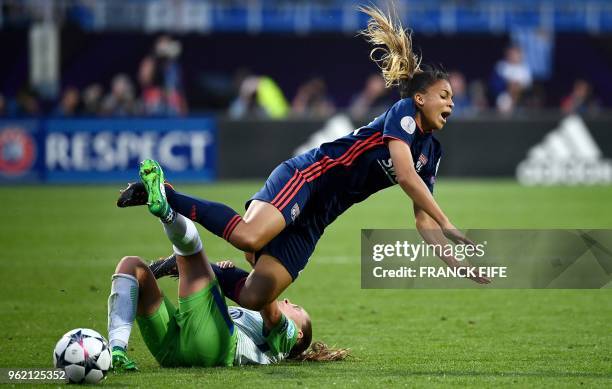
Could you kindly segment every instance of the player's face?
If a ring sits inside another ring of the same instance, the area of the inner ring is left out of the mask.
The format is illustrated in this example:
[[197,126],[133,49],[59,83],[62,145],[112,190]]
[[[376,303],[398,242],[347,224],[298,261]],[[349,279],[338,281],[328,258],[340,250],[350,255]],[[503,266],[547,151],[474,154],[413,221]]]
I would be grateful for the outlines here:
[[423,116],[423,130],[440,130],[446,124],[447,118],[451,115],[454,104],[452,99],[453,95],[450,83],[446,80],[438,80],[427,89],[426,93],[415,96]]
[[277,301],[280,311],[287,317],[293,321],[301,328],[303,323],[309,319],[308,313],[300,306],[292,303],[289,299],[285,299]]

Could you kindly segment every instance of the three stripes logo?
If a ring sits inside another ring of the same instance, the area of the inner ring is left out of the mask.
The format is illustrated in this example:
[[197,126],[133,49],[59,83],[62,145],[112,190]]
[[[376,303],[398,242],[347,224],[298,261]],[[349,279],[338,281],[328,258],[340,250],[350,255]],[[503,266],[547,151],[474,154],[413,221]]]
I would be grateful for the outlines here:
[[331,158],[328,156],[324,156],[316,162],[302,170],[296,169],[294,174],[291,178],[270,203],[282,212],[283,210],[299,192],[304,185],[312,182],[331,169],[337,166],[350,167],[357,159],[360,155],[373,148],[383,146],[384,143],[380,132],[376,132],[366,139],[358,140],[351,146],[338,158]]
[[592,136],[583,120],[578,115],[572,115],[563,119],[558,127],[546,135],[544,139],[529,150],[526,158],[517,166],[516,175],[519,182],[524,185],[587,185],[608,184],[612,183],[612,160],[604,159],[601,150]]

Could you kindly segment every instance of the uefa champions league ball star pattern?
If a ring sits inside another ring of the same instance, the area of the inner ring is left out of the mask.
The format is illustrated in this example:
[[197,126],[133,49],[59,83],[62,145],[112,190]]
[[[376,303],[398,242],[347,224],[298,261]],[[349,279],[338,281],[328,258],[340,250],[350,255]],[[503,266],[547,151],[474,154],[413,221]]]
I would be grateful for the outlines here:
[[78,328],[68,332],[62,336],[55,347],[53,358],[54,358],[54,366],[65,370],[66,376],[72,383],[97,383],[103,379],[111,367],[112,361],[111,353],[109,349],[108,343],[104,337],[94,330]]

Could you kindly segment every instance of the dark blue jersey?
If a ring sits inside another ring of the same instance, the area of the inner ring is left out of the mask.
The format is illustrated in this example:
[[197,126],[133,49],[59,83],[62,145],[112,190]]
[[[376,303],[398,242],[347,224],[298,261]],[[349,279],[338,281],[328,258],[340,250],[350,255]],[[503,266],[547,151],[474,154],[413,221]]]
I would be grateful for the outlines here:
[[247,210],[251,201],[256,200],[270,203],[282,213],[287,226],[256,255],[267,254],[277,258],[285,267],[294,281],[306,265],[326,227],[348,208],[380,190],[396,184],[395,171],[387,144],[390,139],[397,139],[409,145],[413,157],[414,167],[429,189],[433,191],[434,182],[441,154],[440,143],[429,133],[425,133],[416,126],[413,99],[403,99],[394,104],[390,109],[367,125],[350,134],[316,148],[282,163],[274,169],[262,188],[246,203]]
[[[416,171],[432,193],[441,154],[441,146],[431,133],[425,133],[417,127],[415,120],[415,107],[412,99],[401,99],[388,110],[368,124],[343,137],[288,160],[286,164],[296,172],[287,185],[287,192],[298,193],[305,185],[309,190],[307,206],[310,215],[317,215],[309,223],[315,223],[320,231],[353,204],[360,202],[380,190],[396,184],[395,171],[387,144],[390,139],[397,139],[406,143],[410,147]],[[272,203],[280,209],[291,202],[287,200],[291,194],[284,195],[282,190]],[[308,210],[303,208],[302,214]]]

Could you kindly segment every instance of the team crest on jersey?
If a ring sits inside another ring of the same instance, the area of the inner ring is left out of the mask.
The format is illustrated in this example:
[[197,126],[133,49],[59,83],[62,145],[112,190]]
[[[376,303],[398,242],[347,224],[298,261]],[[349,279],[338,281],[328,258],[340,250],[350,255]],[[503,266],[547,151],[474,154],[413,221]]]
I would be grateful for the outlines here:
[[300,213],[300,208],[298,204],[299,203],[295,203],[291,209],[291,217],[294,222],[299,215]]
[[400,125],[402,129],[411,135],[415,132],[416,126],[415,120],[410,116],[404,116],[400,121]]
[[12,176],[18,176],[24,174],[31,168],[35,161],[36,157],[36,145],[32,136],[27,132],[20,128],[17,127],[13,128],[7,128],[0,132],[0,174]]
[[422,167],[426,165],[428,161],[427,157],[423,154],[420,154],[420,155],[417,162],[415,166],[416,171],[419,172],[421,171]]
[[233,320],[237,320],[238,319],[244,315],[243,311],[235,308],[229,308],[229,312],[230,316]]

